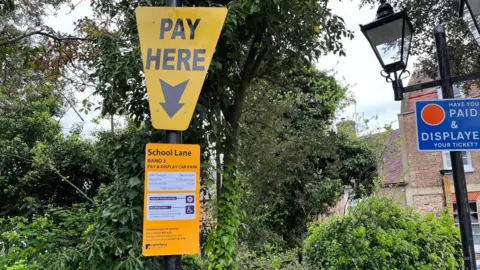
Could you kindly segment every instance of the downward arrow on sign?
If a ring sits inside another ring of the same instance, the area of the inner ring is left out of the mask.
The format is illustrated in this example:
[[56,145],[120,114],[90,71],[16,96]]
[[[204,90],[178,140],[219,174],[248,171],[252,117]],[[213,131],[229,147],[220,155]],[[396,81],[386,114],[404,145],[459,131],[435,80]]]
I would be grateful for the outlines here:
[[160,103],[160,104],[164,109],[168,116],[171,118],[185,105],[179,102],[188,83],[188,80],[185,81],[175,86],[173,86],[166,82],[160,79],[160,82],[165,101]]

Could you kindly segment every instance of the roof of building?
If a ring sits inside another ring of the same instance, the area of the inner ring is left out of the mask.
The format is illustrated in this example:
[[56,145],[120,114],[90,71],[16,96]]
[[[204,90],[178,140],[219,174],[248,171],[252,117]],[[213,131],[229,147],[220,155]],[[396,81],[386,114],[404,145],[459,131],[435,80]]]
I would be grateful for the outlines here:
[[398,129],[372,134],[364,137],[369,139],[376,149],[377,153],[380,155],[381,159],[378,165],[378,169],[383,175],[383,184],[389,185],[393,184],[404,183],[403,176],[403,166],[401,153],[400,140],[400,131],[401,130]]
[[389,184],[402,183],[404,182],[403,177],[403,170],[402,159],[399,140],[400,138],[400,130],[396,129],[391,131],[389,141],[391,142],[388,144],[391,149],[387,149],[384,154],[382,158],[381,168],[385,175],[384,184]]

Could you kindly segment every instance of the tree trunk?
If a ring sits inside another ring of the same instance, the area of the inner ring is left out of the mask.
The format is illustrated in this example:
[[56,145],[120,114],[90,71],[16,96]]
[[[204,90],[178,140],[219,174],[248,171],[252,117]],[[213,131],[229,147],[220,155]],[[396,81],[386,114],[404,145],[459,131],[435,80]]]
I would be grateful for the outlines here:
[[[215,230],[216,236],[214,240],[212,253],[218,255],[210,262],[210,266],[214,268],[221,267],[223,262],[228,261],[228,267],[234,267],[228,269],[236,269],[234,263],[236,255],[237,233],[240,226],[241,218],[239,187],[238,179],[236,177],[236,168],[238,139],[240,118],[245,102],[246,92],[252,79],[253,75],[259,67],[267,52],[266,48],[261,50],[259,45],[262,39],[262,33],[260,30],[254,37],[244,66],[241,75],[240,81],[234,95],[234,98],[231,106],[222,108],[223,115],[225,116],[225,121],[228,125],[228,129],[225,135],[225,141],[223,147],[223,174],[219,185],[219,178],[217,175],[217,222]],[[220,162],[218,160],[220,156],[217,149],[217,167]]]

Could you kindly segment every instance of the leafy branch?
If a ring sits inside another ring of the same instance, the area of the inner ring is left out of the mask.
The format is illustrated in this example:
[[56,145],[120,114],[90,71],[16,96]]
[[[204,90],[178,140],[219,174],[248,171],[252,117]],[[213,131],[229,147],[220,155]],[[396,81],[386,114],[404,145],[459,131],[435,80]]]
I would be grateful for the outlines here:
[[90,39],[86,38],[70,36],[61,37],[63,36],[58,36],[45,32],[41,30],[35,30],[37,31],[28,32],[13,38],[1,41],[0,42],[0,46],[5,46],[19,41],[25,38],[36,35],[40,35],[48,37],[60,42],[69,40],[86,41]]
[[71,186],[79,193],[93,204],[93,205],[98,206],[100,205],[92,199],[85,193],[79,188],[71,182],[69,181],[67,177],[63,176],[50,162],[49,165],[50,169],[54,171],[62,180],[66,182]]
[[[55,167],[52,163],[49,162],[48,164],[49,168],[55,172],[62,180],[66,182],[71,186],[84,197],[96,206],[99,206],[99,204],[92,199],[90,197],[74,184],[70,181],[69,182],[68,177],[63,176]],[[6,154],[4,154],[0,155],[1,156],[7,157],[10,156],[16,157],[29,162],[32,162],[32,160],[28,158],[24,157],[14,154],[9,153],[8,155]]]

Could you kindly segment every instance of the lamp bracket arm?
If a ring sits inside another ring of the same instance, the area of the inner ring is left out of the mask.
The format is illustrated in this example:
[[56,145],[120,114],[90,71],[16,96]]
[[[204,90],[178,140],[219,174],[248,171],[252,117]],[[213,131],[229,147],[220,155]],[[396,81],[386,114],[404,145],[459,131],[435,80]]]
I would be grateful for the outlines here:
[[425,89],[434,87],[442,85],[441,84],[441,80],[436,80],[428,82],[413,85],[405,87],[404,88],[403,92],[411,92]]
[[[412,92],[434,87],[442,85],[441,84],[441,80],[435,80],[433,81],[427,82],[404,87],[403,92]],[[451,77],[451,80],[452,84],[467,81],[478,79],[480,79],[480,72],[475,72],[477,73],[466,74],[468,75],[462,75]]]
[[473,73],[464,75],[455,76],[451,78],[452,84],[458,83],[461,82],[473,80],[480,79],[480,72],[475,72],[477,73]]

